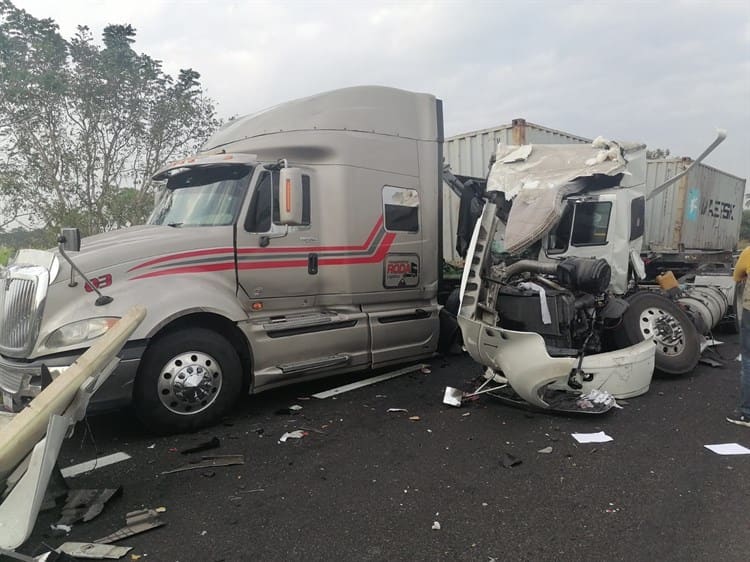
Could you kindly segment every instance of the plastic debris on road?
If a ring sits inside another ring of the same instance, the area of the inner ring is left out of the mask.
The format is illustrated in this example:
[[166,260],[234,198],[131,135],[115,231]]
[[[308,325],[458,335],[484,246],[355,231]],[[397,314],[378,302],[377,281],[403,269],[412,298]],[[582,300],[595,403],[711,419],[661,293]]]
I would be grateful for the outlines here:
[[203,456],[199,462],[195,462],[170,470],[161,472],[162,475],[175,473],[192,470],[207,468],[229,466],[244,464],[244,455],[217,455],[215,456]]
[[412,416],[408,418],[411,421],[420,421],[421,419],[421,417],[419,416]]
[[286,432],[280,437],[279,442],[285,442],[289,439],[300,439],[308,435],[307,431],[300,430],[296,430],[291,432]]
[[317,399],[324,399],[330,397],[366,386],[370,385],[416,371],[429,366],[425,364],[418,364],[412,366],[400,369],[387,373],[366,379],[353,383],[334,388],[327,391],[322,392],[312,395]]
[[608,392],[597,389],[593,389],[586,394],[582,394],[576,402],[577,406],[582,409],[593,409],[595,404],[599,404],[620,409],[623,408],[617,404],[616,399]]
[[441,525],[438,521],[434,521],[431,528],[433,530],[441,530]]
[[87,522],[93,519],[103,511],[105,503],[122,492],[122,486],[114,489],[81,489],[68,491],[66,501],[62,509],[61,517],[56,524],[60,525],[71,525],[79,521]]
[[72,542],[66,542],[57,548],[56,550],[77,558],[88,559],[119,559],[126,555],[133,547],[116,546],[107,544]]
[[87,472],[129,459],[132,457],[124,452],[118,452],[87,461],[61,469],[61,473],[64,478],[69,478],[77,476],[83,473]]
[[404,408],[390,408],[385,411],[389,413],[398,412],[408,412],[408,410]]
[[548,454],[552,453],[553,449],[551,446],[548,446],[544,448],[537,451],[539,453],[544,454]]
[[464,392],[458,389],[451,387],[446,387],[444,392],[443,403],[450,406],[459,407],[461,406]]
[[580,443],[601,443],[606,442],[613,441],[613,438],[602,431],[598,432],[592,433],[573,433],[571,434],[574,439]]
[[130,512],[126,514],[126,526],[111,534],[96,540],[95,543],[104,544],[108,544],[138,534],[142,533],[151,529],[165,525],[164,521],[160,519],[159,514],[155,509],[143,509]]

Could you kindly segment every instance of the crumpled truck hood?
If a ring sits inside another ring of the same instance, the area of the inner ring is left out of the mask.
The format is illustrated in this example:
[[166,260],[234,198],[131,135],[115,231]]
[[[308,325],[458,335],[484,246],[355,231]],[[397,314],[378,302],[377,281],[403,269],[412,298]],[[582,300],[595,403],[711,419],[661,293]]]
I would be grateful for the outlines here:
[[495,162],[488,178],[487,191],[495,191],[504,193],[506,200],[513,200],[505,231],[505,247],[508,252],[520,252],[547,234],[559,221],[562,215],[562,201],[565,196],[585,190],[589,184],[581,179],[599,175],[612,176],[623,174],[619,187],[630,187],[643,184],[645,180],[645,145],[608,141],[600,137],[588,145],[577,144],[535,145],[498,145]]

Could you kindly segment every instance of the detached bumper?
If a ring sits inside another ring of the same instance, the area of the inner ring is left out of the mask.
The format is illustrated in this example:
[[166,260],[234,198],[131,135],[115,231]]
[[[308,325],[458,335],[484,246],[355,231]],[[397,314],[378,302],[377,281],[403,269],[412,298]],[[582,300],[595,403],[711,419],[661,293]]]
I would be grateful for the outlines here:
[[[541,408],[551,407],[542,398],[546,389],[571,390],[567,385],[568,375],[578,362],[576,357],[551,357],[547,352],[543,338],[537,333],[512,331],[490,326],[459,316],[465,347],[474,360],[481,364],[502,372],[515,392],[528,402]],[[583,383],[582,394],[595,389],[609,392],[616,398],[626,398],[643,394],[648,391],[653,374],[655,357],[655,345],[650,339],[624,349],[584,357],[581,370],[593,376],[591,380]]]
[[[2,403],[1,410],[17,412],[41,392],[41,374],[42,364],[47,366],[53,379],[75,362],[82,352],[45,357],[29,362],[20,361],[0,356],[0,393],[2,393]],[[117,368],[91,399],[87,413],[97,413],[117,409],[127,405],[131,402],[133,384],[141,358],[146,348],[146,342],[134,342],[128,344],[118,355],[121,359]]]

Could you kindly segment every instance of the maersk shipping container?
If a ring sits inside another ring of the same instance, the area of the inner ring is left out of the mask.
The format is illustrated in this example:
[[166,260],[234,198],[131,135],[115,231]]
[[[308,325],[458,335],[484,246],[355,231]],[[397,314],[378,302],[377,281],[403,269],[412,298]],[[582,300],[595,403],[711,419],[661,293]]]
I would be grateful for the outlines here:
[[[693,250],[733,250],[737,245],[742,214],[745,180],[700,163],[693,171],[648,202],[646,207],[644,251],[678,252]],[[487,176],[489,162],[498,144],[553,144],[590,143],[591,139],[530,123],[522,119],[516,119],[510,124],[454,136],[445,139],[444,156],[454,174],[482,178]],[[444,222],[443,251],[447,261],[460,259],[454,248],[455,230],[458,221],[458,197],[447,187],[443,194]],[[648,160],[646,184],[647,192],[684,169],[690,163],[689,159]]]
[[[681,252],[693,250],[734,250],[738,244],[746,180],[737,177],[703,164],[698,164],[692,171],[647,202],[646,208],[644,249],[659,252]],[[690,158],[648,160],[646,186],[647,194],[655,187],[685,170],[691,163]]]

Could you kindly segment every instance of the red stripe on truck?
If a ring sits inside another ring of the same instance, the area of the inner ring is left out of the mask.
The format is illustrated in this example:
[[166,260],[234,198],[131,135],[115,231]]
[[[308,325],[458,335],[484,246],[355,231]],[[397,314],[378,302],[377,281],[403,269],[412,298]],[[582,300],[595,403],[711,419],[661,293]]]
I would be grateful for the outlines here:
[[[383,224],[383,218],[381,214],[364,243],[360,245],[348,246],[320,246],[314,247],[310,246],[261,248],[238,248],[237,253],[242,254],[285,253],[308,252],[329,252],[352,251],[362,251],[367,249],[373,240]],[[129,272],[170,261],[196,257],[230,253],[234,254],[234,249],[230,247],[216,248],[195,250],[183,252],[155,258],[137,265],[128,270]]]
[[[319,259],[319,266],[355,265],[360,264],[378,263],[384,259],[396,236],[396,233],[387,233],[384,237],[376,252],[372,256],[357,257],[325,258]],[[233,258],[231,261],[223,261],[215,263],[171,268],[146,273],[130,278],[134,280],[170,275],[193,273],[201,273],[231,270],[235,266]],[[297,259],[293,260],[282,260],[238,263],[238,269],[243,270],[301,267],[307,267],[309,262],[305,259]]]

